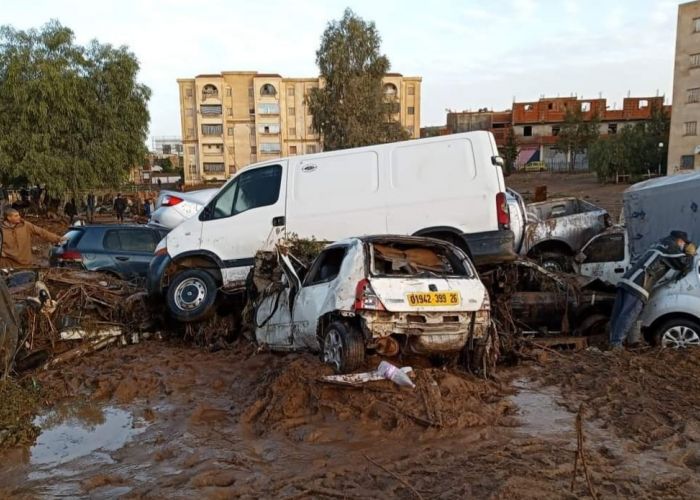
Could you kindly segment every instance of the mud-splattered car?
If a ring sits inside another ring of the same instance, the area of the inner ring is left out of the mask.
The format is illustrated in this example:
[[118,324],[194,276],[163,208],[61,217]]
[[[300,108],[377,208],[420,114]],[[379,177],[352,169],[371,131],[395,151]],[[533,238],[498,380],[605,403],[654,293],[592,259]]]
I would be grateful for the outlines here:
[[307,272],[280,249],[278,257],[283,273],[280,282],[272,281],[263,292],[254,309],[255,336],[258,343],[276,350],[308,350],[320,352],[323,360],[340,372],[353,371],[362,364],[368,350],[387,356],[395,356],[402,352],[424,355],[458,353],[467,346],[484,353],[483,340],[487,337],[490,323],[490,304],[487,292],[467,255],[458,248],[448,243],[428,238],[393,236],[375,236],[345,239],[327,246],[313,262]]

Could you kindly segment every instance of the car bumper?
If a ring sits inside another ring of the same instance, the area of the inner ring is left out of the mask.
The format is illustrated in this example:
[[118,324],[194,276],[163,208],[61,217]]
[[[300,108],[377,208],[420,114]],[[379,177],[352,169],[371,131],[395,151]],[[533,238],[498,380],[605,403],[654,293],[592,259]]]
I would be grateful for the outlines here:
[[150,222],[164,228],[173,229],[185,220],[185,217],[174,208],[176,207],[161,207],[152,213],[149,222]]
[[162,283],[163,277],[167,269],[171,262],[170,256],[166,254],[167,255],[157,255],[151,260],[148,271],[146,283],[147,290],[150,297],[159,297],[162,293]]
[[514,233],[510,230],[499,230],[497,231],[492,231],[462,235],[470,250],[472,259],[475,265],[482,265],[506,262],[515,260],[516,256],[514,249]]

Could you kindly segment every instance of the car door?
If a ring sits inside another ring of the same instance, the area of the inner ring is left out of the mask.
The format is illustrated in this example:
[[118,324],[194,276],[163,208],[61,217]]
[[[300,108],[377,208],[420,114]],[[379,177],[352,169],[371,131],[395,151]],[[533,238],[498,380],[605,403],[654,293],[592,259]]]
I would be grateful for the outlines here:
[[629,264],[625,242],[625,231],[615,231],[596,236],[582,249],[581,253],[585,256],[583,261],[580,266],[580,274],[591,277],[598,278],[614,286],[623,276]]
[[123,228],[108,230],[105,235],[103,246],[112,259],[114,268],[121,276],[128,278],[141,277],[146,275],[156,246],[159,240],[159,235],[156,230],[145,228]]
[[277,164],[269,165],[244,171],[223,188],[205,208],[200,215],[202,222],[201,249],[217,256],[222,262],[222,270],[224,285],[245,280],[249,267],[253,265],[256,252],[284,235],[285,215],[284,162]]
[[283,270],[283,281],[278,288],[271,291],[261,301],[255,312],[255,330],[256,340],[259,345],[265,345],[273,349],[286,350],[294,348],[293,324],[292,317],[293,303],[301,284],[292,264],[287,256],[279,254],[278,258]]

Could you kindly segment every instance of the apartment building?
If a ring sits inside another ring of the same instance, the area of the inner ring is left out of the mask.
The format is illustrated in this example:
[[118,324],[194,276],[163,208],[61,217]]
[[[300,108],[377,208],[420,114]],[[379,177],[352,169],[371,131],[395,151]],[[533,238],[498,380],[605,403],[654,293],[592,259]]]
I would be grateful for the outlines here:
[[[487,130],[492,132],[499,147],[504,147],[508,130],[512,129],[519,147],[519,153],[515,166],[521,166],[533,161],[543,161],[553,170],[566,168],[567,164],[565,154],[555,148],[557,137],[565,120],[567,110],[580,110],[585,121],[596,117],[600,119],[600,135],[612,135],[617,133],[622,127],[649,120],[654,109],[662,107],[670,114],[671,106],[664,106],[664,97],[628,97],[624,99],[621,109],[609,106],[605,98],[583,99],[573,97],[543,97],[536,101],[526,102],[514,102],[511,110],[501,111],[491,111],[484,109],[476,111],[448,112],[446,120],[448,133],[457,133],[478,130]],[[586,153],[577,156],[575,168],[588,168]]]
[[[184,156],[185,185],[226,179],[238,170],[252,163],[278,157],[319,152],[323,148],[320,136],[312,130],[312,117],[304,103],[310,90],[323,84],[321,78],[285,78],[277,74],[265,74],[252,71],[229,71],[218,74],[200,75],[190,79],[178,79]],[[418,138],[420,119],[420,77],[405,77],[396,73],[386,75],[383,82],[385,95],[398,101],[393,117],[414,137]]]
[[678,13],[673,92],[673,114],[671,122],[668,156],[668,173],[673,174],[700,168],[700,138],[698,134],[698,122],[700,118],[700,1],[694,1],[679,5]]

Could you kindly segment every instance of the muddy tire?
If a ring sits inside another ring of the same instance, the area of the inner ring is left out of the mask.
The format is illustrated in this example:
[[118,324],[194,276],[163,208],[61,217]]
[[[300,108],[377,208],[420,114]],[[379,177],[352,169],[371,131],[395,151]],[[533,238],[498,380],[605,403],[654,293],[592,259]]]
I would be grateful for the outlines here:
[[652,340],[654,345],[666,348],[674,348],[678,349],[690,347],[696,347],[700,346],[700,323],[690,319],[684,318],[674,318],[664,322],[654,330]]
[[332,366],[337,373],[347,373],[357,369],[364,363],[365,357],[365,346],[363,337],[360,331],[344,322],[336,321],[330,324],[323,333],[321,356],[323,362]]
[[564,254],[556,252],[544,252],[536,256],[536,259],[542,267],[551,272],[571,272],[573,268],[572,262],[570,257]]
[[217,295],[217,286],[213,277],[207,272],[196,269],[190,269],[176,275],[168,288],[166,295],[166,301],[169,313],[175,320],[183,322],[196,322],[206,319],[214,312]]

